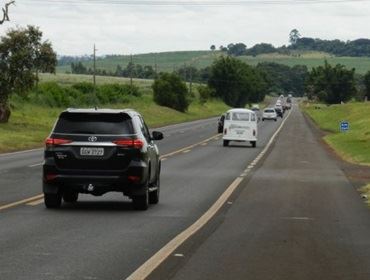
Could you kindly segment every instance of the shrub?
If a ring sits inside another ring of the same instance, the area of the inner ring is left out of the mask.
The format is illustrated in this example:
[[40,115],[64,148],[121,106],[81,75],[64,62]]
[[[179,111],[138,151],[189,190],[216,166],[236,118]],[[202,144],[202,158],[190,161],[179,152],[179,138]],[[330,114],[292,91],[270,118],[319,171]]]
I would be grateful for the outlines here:
[[154,101],[159,105],[169,107],[181,112],[186,112],[190,103],[189,96],[186,85],[180,78],[177,74],[171,73],[162,73],[159,78],[155,80],[152,86],[154,94]]
[[202,86],[202,85],[198,87],[199,97],[200,104],[204,104],[209,100],[212,95],[212,90],[207,86]]

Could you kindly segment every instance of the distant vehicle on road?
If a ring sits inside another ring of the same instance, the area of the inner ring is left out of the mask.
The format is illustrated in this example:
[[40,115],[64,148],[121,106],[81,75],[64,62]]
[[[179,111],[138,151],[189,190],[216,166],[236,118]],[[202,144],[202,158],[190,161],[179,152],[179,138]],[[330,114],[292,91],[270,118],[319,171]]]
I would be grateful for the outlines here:
[[276,112],[274,108],[267,108],[265,109],[264,110],[262,116],[262,121],[268,120],[272,120],[277,121],[277,117],[278,117]]
[[220,118],[218,120],[218,133],[222,133],[223,131],[224,123],[225,115],[227,114],[222,114]]
[[43,185],[44,201],[47,208],[57,208],[61,206],[62,199],[67,203],[77,202],[79,193],[85,193],[100,196],[108,192],[121,192],[132,199],[134,208],[138,210],[146,210],[149,204],[156,204],[159,200],[161,163],[157,146],[152,140],[163,140],[163,133],[154,131],[151,135],[141,115],[133,110],[85,109],[69,109],[61,113],[50,135],[46,140],[45,157],[43,168]]
[[253,104],[251,108],[251,110],[255,112],[258,120],[259,122],[261,118],[260,115],[260,108],[258,104]]
[[275,106],[275,110],[277,114],[277,116],[283,118],[284,110],[282,106],[281,105],[279,106]]
[[257,118],[256,114],[252,110],[244,109],[230,109],[226,114],[224,123],[223,140],[223,146],[229,146],[230,141],[245,142],[250,142],[253,147],[256,147],[257,139]]

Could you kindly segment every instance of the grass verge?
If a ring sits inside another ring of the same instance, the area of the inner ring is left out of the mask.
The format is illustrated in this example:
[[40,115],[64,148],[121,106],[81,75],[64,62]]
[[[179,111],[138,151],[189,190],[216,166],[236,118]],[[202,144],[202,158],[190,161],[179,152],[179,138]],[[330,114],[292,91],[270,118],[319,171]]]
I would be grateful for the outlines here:
[[[302,106],[304,110],[314,121],[321,129],[327,132],[327,135],[323,139],[345,160],[354,163],[370,166],[370,102],[365,103],[351,103],[339,105],[333,105],[328,107],[324,105],[307,103],[303,104]],[[347,132],[340,132],[340,122],[345,120],[348,121],[350,125],[350,130]]]

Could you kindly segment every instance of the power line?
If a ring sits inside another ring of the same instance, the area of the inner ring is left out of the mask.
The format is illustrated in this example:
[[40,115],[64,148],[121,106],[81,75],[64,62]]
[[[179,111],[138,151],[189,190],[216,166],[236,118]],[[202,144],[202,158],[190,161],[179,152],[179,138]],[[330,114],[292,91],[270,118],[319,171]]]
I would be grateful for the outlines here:
[[352,3],[361,3],[370,2],[370,0],[259,0],[237,1],[233,0],[229,1],[219,0],[221,1],[208,0],[210,1],[200,0],[191,1],[187,0],[181,1],[177,0],[171,1],[167,1],[159,0],[160,1],[147,0],[81,0],[23,0],[23,2],[36,3],[45,3],[66,4],[73,5],[71,4],[94,5],[115,5],[138,6],[229,6],[268,5],[302,5],[329,4]]

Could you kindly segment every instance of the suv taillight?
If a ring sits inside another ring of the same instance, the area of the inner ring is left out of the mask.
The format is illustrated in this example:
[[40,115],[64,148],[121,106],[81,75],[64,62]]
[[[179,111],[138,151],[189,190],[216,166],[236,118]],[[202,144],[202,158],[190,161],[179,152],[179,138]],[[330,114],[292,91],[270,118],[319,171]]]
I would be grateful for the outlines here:
[[72,140],[56,138],[47,138],[45,141],[46,146],[48,147],[60,145],[67,144],[72,142]]
[[118,146],[127,148],[131,148],[140,149],[144,146],[144,142],[142,140],[138,139],[118,139],[120,140],[116,140],[112,142]]

